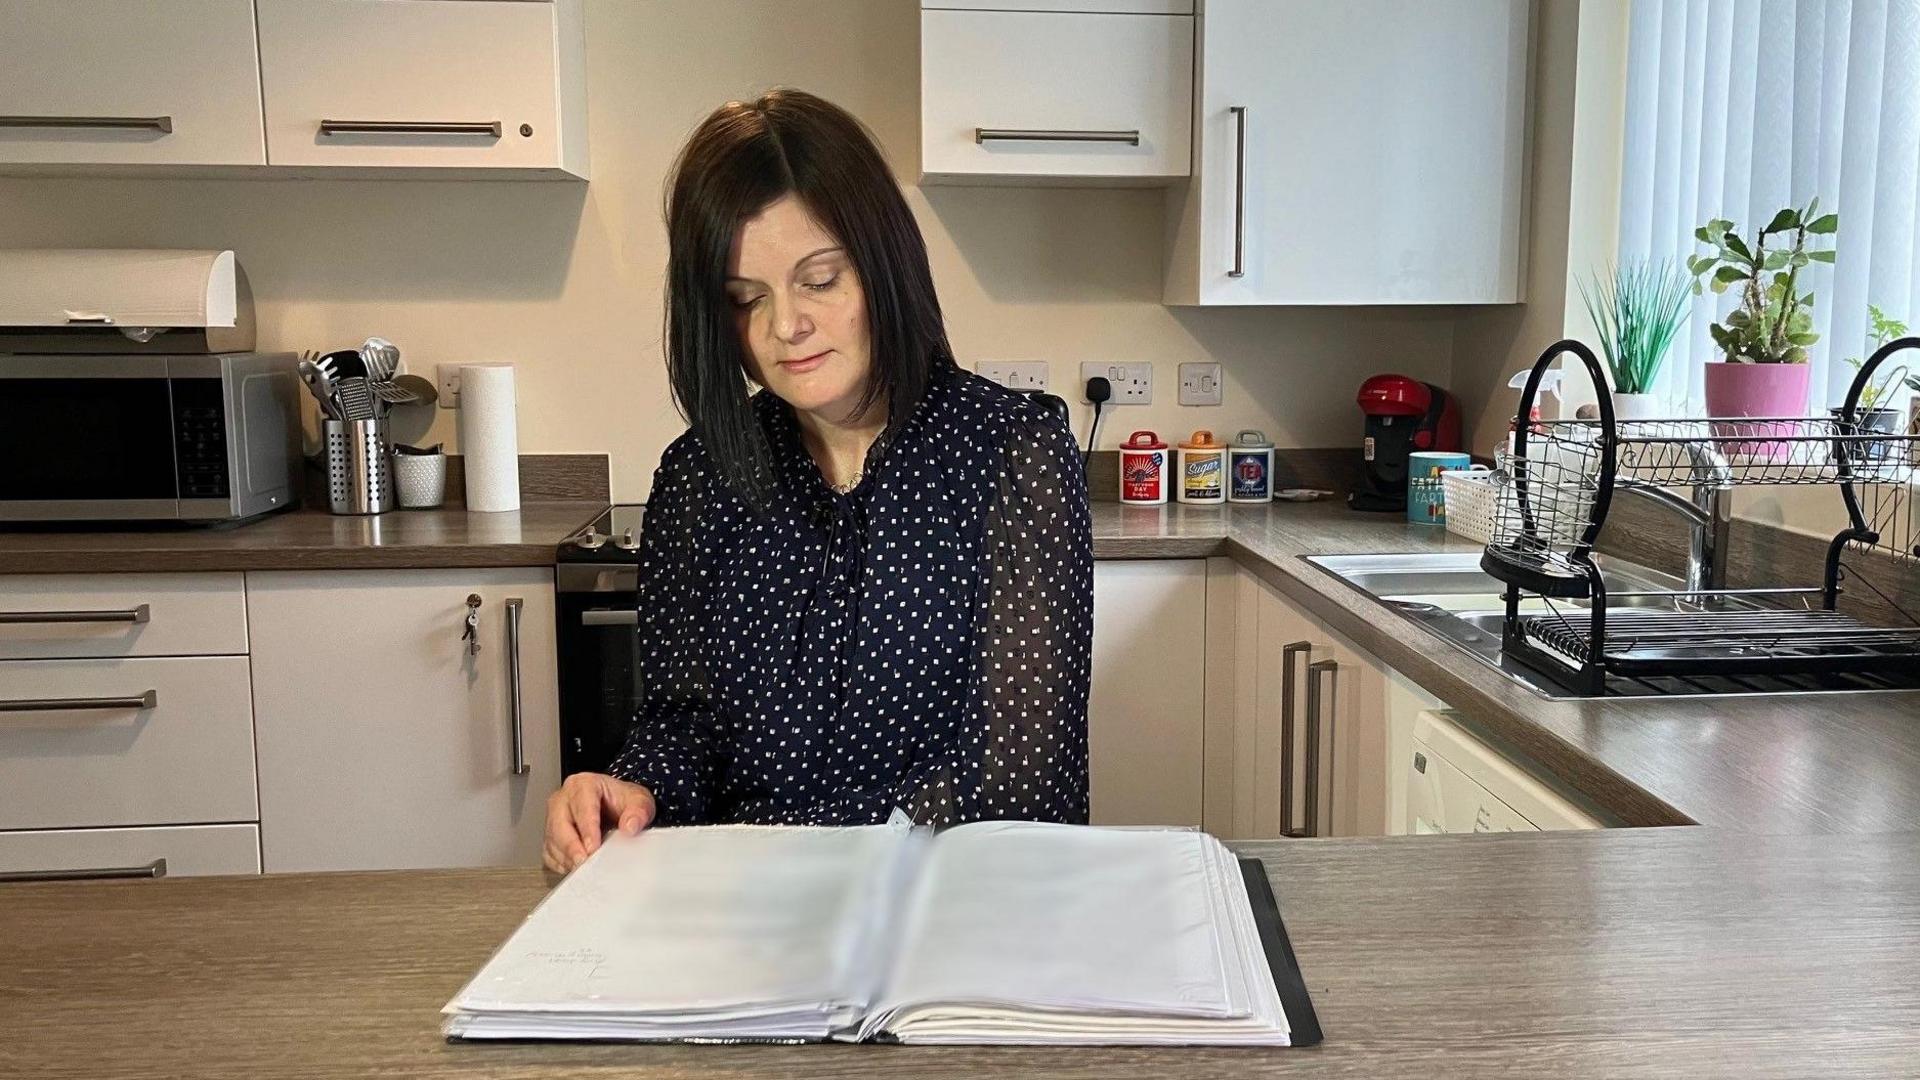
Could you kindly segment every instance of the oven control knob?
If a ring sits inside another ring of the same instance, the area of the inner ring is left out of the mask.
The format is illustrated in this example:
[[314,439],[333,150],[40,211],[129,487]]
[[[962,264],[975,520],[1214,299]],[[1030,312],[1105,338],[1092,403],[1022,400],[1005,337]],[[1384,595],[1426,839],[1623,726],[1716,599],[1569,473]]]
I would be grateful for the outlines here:
[[639,545],[634,536],[632,528],[627,528],[622,537],[615,542],[617,547],[625,551],[636,551]]
[[584,534],[575,539],[574,544],[581,549],[591,551],[600,549],[611,538],[605,534],[598,533],[596,529],[590,527]]

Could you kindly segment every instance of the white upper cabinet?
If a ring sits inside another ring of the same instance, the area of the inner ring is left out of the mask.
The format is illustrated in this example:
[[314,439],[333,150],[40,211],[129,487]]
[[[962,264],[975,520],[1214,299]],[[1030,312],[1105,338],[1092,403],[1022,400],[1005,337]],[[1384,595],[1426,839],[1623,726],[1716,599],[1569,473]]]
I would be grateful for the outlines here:
[[1194,20],[1188,3],[1142,0],[994,1],[989,11],[981,0],[927,0],[921,14],[922,183],[1049,182],[1102,184],[1157,183],[1189,173]]
[[94,166],[261,165],[265,163],[252,0],[0,0],[0,166]]
[[1170,193],[1166,303],[1235,305],[1469,304],[1519,302],[1530,12],[1528,0],[1454,0],[1435,4],[1387,0],[1206,0],[1199,17],[1192,182]]
[[583,39],[579,0],[256,0],[269,162],[275,166],[458,170],[480,176],[495,171],[525,175],[587,176]]

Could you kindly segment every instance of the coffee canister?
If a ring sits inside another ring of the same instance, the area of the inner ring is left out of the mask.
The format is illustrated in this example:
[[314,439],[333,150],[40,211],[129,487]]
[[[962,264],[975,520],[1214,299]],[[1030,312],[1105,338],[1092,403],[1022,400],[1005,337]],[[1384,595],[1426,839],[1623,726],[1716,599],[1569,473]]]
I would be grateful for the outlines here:
[[1266,503],[1273,499],[1273,466],[1275,450],[1274,444],[1259,430],[1245,429],[1237,434],[1228,452],[1230,489],[1229,501],[1235,503]]
[[1167,480],[1168,446],[1151,430],[1134,431],[1120,449],[1120,502],[1145,506],[1163,504],[1168,501]]
[[1472,464],[1469,455],[1459,452],[1418,451],[1409,454],[1409,465],[1407,499],[1407,519],[1410,523],[1444,525],[1446,518],[1444,491],[1441,475],[1444,471],[1468,469]]
[[1176,497],[1180,503],[1206,505],[1222,505],[1226,502],[1227,446],[1215,440],[1211,431],[1202,429],[1195,431],[1189,440],[1180,444],[1176,454],[1178,482]]

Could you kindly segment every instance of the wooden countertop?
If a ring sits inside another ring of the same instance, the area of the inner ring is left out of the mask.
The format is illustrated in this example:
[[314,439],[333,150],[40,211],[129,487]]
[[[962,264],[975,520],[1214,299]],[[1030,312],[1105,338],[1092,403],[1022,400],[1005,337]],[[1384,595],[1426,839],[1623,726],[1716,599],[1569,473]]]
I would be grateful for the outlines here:
[[1000,1075],[1043,1078],[1304,1076],[1397,1077],[1471,1076],[1876,1077],[1910,1074],[1920,1059],[1920,834],[1772,837],[1690,829],[1246,843],[1234,846],[1265,859],[1324,1030],[1326,1043],[1308,1050],[657,1046],[561,1044],[446,1044],[438,1034],[439,1010],[547,890],[536,870],[439,871],[0,886],[0,1060],[8,1077],[579,1077],[892,1077]]
[[1496,675],[1449,644],[1303,560],[1305,555],[1478,549],[1440,529],[1406,524],[1394,515],[1355,513],[1336,501],[1263,507],[1139,507],[1097,502],[1094,509],[1095,553],[1102,558],[1231,557],[1358,645],[1460,711],[1483,734],[1510,745],[1630,825],[1706,824],[1764,833],[1920,830],[1920,691],[1550,701]]
[[372,517],[337,516],[314,509],[295,510],[229,528],[122,531],[0,531],[0,574],[277,570],[294,569],[378,569],[552,566],[558,542],[602,511],[605,501],[526,501],[518,512],[472,513],[457,509],[399,510]]

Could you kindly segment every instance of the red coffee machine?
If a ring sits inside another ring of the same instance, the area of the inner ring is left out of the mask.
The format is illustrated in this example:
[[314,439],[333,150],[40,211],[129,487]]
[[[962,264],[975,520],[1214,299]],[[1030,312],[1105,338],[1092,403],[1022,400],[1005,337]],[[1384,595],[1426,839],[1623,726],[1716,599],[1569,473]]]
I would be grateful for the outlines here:
[[1360,388],[1356,399],[1365,417],[1362,480],[1348,500],[1355,510],[1394,512],[1405,511],[1410,455],[1416,451],[1462,451],[1460,411],[1456,399],[1442,387],[1401,375],[1383,374],[1367,379]]

